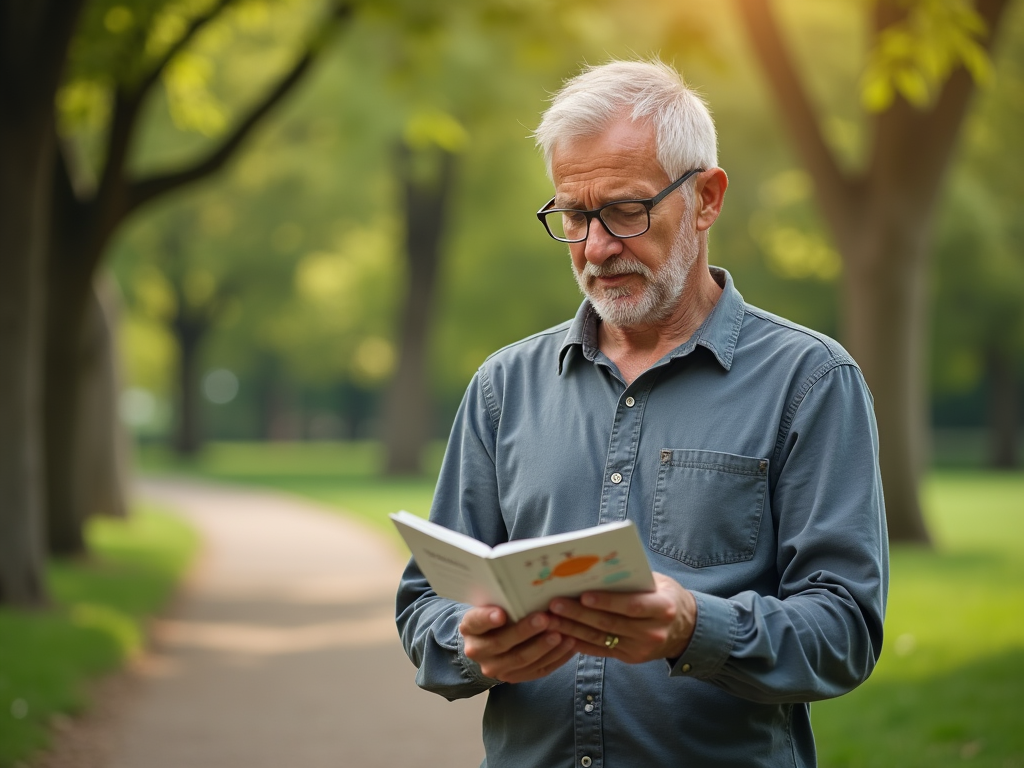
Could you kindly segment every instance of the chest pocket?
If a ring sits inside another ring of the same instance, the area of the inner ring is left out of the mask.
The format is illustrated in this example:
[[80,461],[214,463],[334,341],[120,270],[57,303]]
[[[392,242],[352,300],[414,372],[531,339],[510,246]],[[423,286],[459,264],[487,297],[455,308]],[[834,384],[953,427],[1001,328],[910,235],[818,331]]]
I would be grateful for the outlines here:
[[741,562],[752,559],[762,519],[767,486],[768,460],[724,453],[689,449],[665,449],[660,452],[660,466],[655,493],[650,545],[653,550],[695,568]]

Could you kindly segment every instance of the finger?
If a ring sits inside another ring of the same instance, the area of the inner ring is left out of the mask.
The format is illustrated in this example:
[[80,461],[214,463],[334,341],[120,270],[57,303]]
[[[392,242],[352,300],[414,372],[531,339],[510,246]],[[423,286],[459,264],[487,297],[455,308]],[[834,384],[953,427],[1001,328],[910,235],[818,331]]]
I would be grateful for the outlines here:
[[[540,635],[549,628],[551,617],[546,614],[539,613],[530,615],[515,624],[501,627],[479,635],[463,632],[465,654],[484,668],[499,669],[503,671],[524,666],[538,658],[539,654],[533,653],[524,654],[528,647],[523,644]],[[502,659],[506,654],[512,654],[510,658]]]
[[506,672],[530,669],[543,661],[542,660],[558,648],[566,638],[558,632],[545,632],[539,636],[531,638],[517,645],[500,655],[498,662]]
[[545,613],[536,613],[528,616],[520,621],[493,631],[484,636],[492,653],[497,654],[506,653],[546,631],[550,628],[551,618]]
[[459,629],[463,635],[482,635],[504,625],[508,618],[502,609],[492,606],[470,608],[463,616]]
[[592,641],[596,637],[603,638],[606,634],[625,635],[632,634],[630,627],[636,620],[624,616],[620,614],[586,607],[579,601],[561,598],[552,601],[549,608],[556,618],[558,624],[553,624],[552,629],[565,632],[586,641]]
[[587,645],[598,646],[604,645],[609,637],[614,636],[619,637],[620,643],[624,638],[634,637],[638,632],[642,632],[647,627],[638,625],[636,621],[626,624],[626,620],[614,619],[614,623],[608,622],[602,627],[595,627],[591,624],[574,621],[562,616],[553,619],[551,629]]
[[584,593],[579,599],[580,606],[602,612],[611,613],[631,618],[650,618],[657,612],[663,602],[658,592],[646,593],[618,593],[601,591]]
[[599,657],[618,658],[624,660],[630,660],[629,645],[623,646],[623,641],[621,641],[613,647],[609,647],[603,640],[598,643],[589,643],[584,641],[576,640],[576,651],[581,654],[590,656]]
[[549,652],[527,667],[508,672],[503,679],[507,682],[523,682],[544,677],[562,666],[577,655],[576,644],[571,638],[563,638],[561,642]]
[[499,653],[490,653],[487,648],[476,643],[480,638],[473,638],[474,644],[467,638],[465,648],[466,655],[476,661],[484,675],[504,681],[512,681],[525,675],[529,676],[531,668],[538,664],[565,640],[560,634],[548,632],[538,637],[531,638],[507,651]]

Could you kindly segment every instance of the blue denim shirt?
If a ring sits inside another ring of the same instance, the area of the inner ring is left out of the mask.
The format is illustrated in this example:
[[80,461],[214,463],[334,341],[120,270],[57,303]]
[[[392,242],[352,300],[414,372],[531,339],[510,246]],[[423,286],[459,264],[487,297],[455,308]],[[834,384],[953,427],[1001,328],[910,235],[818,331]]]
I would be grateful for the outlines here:
[[597,315],[585,301],[574,320],[512,344],[485,360],[470,384],[457,416],[434,497],[430,519],[493,545],[507,540],[556,533],[627,518],[635,522],[654,570],[667,574],[695,593],[698,610],[695,634],[681,658],[636,665],[579,655],[544,679],[514,685],[487,679],[464,653],[458,626],[467,606],[437,597],[411,561],[398,591],[398,625],[405,649],[418,668],[417,684],[451,699],[489,692],[482,730],[488,767],[814,766],[816,762],[808,702],[844,694],[866,679],[880,654],[888,574],[888,553],[872,400],[859,369],[842,347],[828,338],[744,303],[727,272],[711,268],[724,291],[710,316],[692,337],[627,386],[597,344]]

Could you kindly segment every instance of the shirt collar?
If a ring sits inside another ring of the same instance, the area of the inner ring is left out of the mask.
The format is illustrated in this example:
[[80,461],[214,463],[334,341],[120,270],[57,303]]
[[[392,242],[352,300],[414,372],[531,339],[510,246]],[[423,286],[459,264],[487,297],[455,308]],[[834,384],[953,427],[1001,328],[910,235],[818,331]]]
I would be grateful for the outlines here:
[[[712,311],[692,337],[674,350],[670,355],[671,359],[688,355],[698,345],[707,348],[726,371],[730,370],[744,315],[745,307],[742,297],[735,287],[730,273],[722,268],[711,266],[709,270],[715,279],[723,288],[723,292]],[[559,351],[558,372],[561,376],[569,350],[574,350],[592,362],[598,354],[597,327],[599,318],[589,300],[585,299],[577,311]]]

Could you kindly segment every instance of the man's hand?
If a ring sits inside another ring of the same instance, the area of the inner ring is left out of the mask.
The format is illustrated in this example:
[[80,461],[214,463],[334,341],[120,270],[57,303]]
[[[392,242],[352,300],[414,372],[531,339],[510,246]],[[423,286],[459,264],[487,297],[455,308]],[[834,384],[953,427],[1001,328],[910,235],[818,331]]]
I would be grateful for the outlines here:
[[[577,599],[555,598],[548,607],[554,615],[549,630],[577,639],[576,650],[582,654],[617,658],[628,663],[640,663],[656,659],[677,657],[684,652],[692,636],[696,619],[696,601],[691,593],[670,577],[655,572],[656,591],[647,593],[588,592]],[[609,646],[609,638],[618,638],[617,642]]]
[[531,614],[515,624],[507,624],[507,616],[502,609],[494,607],[480,607],[467,610],[458,629],[463,636],[465,654],[479,665],[484,676],[506,682],[522,682],[543,677],[562,665],[576,654],[576,642],[571,638],[549,630],[554,618],[544,613]]

